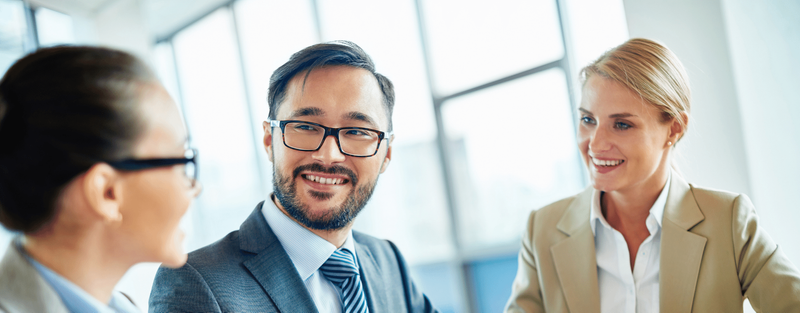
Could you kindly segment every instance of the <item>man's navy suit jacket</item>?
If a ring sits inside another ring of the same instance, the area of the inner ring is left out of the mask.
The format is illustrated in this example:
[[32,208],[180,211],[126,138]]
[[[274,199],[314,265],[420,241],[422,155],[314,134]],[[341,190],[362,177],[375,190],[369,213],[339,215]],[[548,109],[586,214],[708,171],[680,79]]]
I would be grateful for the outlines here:
[[[318,312],[311,297],[287,253],[267,223],[261,212],[262,201],[236,232],[232,232],[219,241],[190,253],[186,264],[179,269],[160,268],[157,273],[150,297],[150,312]],[[354,231],[353,236],[360,269],[360,275],[370,312],[436,312],[429,300],[412,282],[406,263],[395,245],[388,241],[379,239]]]

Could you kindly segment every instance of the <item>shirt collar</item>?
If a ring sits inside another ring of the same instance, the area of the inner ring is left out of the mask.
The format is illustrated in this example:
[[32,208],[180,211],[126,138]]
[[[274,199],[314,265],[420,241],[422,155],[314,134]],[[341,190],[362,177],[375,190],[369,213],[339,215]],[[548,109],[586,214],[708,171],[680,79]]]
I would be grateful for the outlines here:
[[127,298],[118,291],[114,291],[108,304],[104,304],[70,281],[32,258],[23,248],[20,241],[16,241],[15,246],[25,258],[59,295],[66,308],[71,312],[85,312],[112,313],[116,312],[127,313],[140,312],[140,310]]
[[[284,214],[275,204],[271,197],[264,202],[262,209],[262,214],[272,230],[289,256],[303,281],[307,279],[318,270],[337,249],[334,245],[305,228]],[[349,250],[353,254],[356,261],[356,268],[358,265],[354,242],[352,238],[352,231],[349,231],[345,241],[341,248]]]
[[[663,215],[664,212],[669,189],[671,182],[671,170],[665,185],[650,210],[650,214],[647,219],[647,226],[651,234],[661,227]],[[602,214],[600,202],[601,191],[593,190],[590,214],[590,224],[593,234],[596,235],[596,226],[598,221],[604,226],[608,228],[612,228]]]

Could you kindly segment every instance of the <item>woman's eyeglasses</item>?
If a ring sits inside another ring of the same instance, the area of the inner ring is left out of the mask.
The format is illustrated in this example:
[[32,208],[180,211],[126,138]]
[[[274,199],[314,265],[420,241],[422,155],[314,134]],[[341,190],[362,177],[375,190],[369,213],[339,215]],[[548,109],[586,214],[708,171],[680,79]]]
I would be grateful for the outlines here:
[[184,158],[166,158],[144,159],[131,159],[115,162],[109,162],[108,164],[113,167],[120,170],[133,171],[143,170],[152,168],[172,166],[175,165],[184,165],[185,173],[186,177],[191,180],[191,186],[194,187],[197,183],[197,165],[196,161],[198,153],[196,149],[187,149],[184,154]]

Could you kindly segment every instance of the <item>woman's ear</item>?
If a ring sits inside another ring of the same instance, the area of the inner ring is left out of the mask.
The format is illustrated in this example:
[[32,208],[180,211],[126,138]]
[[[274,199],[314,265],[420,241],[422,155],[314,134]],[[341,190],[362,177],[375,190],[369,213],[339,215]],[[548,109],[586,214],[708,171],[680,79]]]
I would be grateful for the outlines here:
[[673,144],[677,143],[684,135],[688,126],[689,122],[689,115],[685,112],[681,112],[680,115],[675,118],[674,117],[670,126],[670,132],[668,140],[670,142]]
[[122,220],[122,215],[120,210],[122,199],[122,190],[120,182],[120,175],[116,170],[106,163],[97,163],[86,172],[83,181],[83,193],[90,211],[103,220],[107,222],[118,222]]

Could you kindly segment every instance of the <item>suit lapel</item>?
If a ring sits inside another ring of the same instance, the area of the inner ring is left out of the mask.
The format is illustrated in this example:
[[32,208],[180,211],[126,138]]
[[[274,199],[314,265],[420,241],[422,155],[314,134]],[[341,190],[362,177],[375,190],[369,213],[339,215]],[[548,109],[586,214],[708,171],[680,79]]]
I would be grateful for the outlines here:
[[261,212],[263,201],[255,209],[240,228],[240,250],[257,255],[247,260],[243,264],[263,288],[280,312],[318,312],[313,300],[294,266],[292,261],[267,223]]
[[594,238],[589,221],[591,205],[592,188],[588,188],[575,199],[567,209],[557,225],[558,229],[569,237],[550,247],[552,256],[563,292],[570,312],[600,312],[600,302],[597,277],[597,267]]
[[381,272],[380,268],[377,264],[374,257],[368,247],[355,240],[355,247],[359,265],[362,285],[370,312],[376,312],[376,308],[390,308],[396,306],[386,302],[390,299],[391,295],[386,293],[390,289],[385,286],[384,277]]
[[704,216],[700,210],[696,202],[689,186],[683,178],[673,172],[670,188],[665,208],[662,224],[661,254],[660,265],[660,312],[691,312],[700,267],[707,239],[688,231],[693,227],[704,220]]

